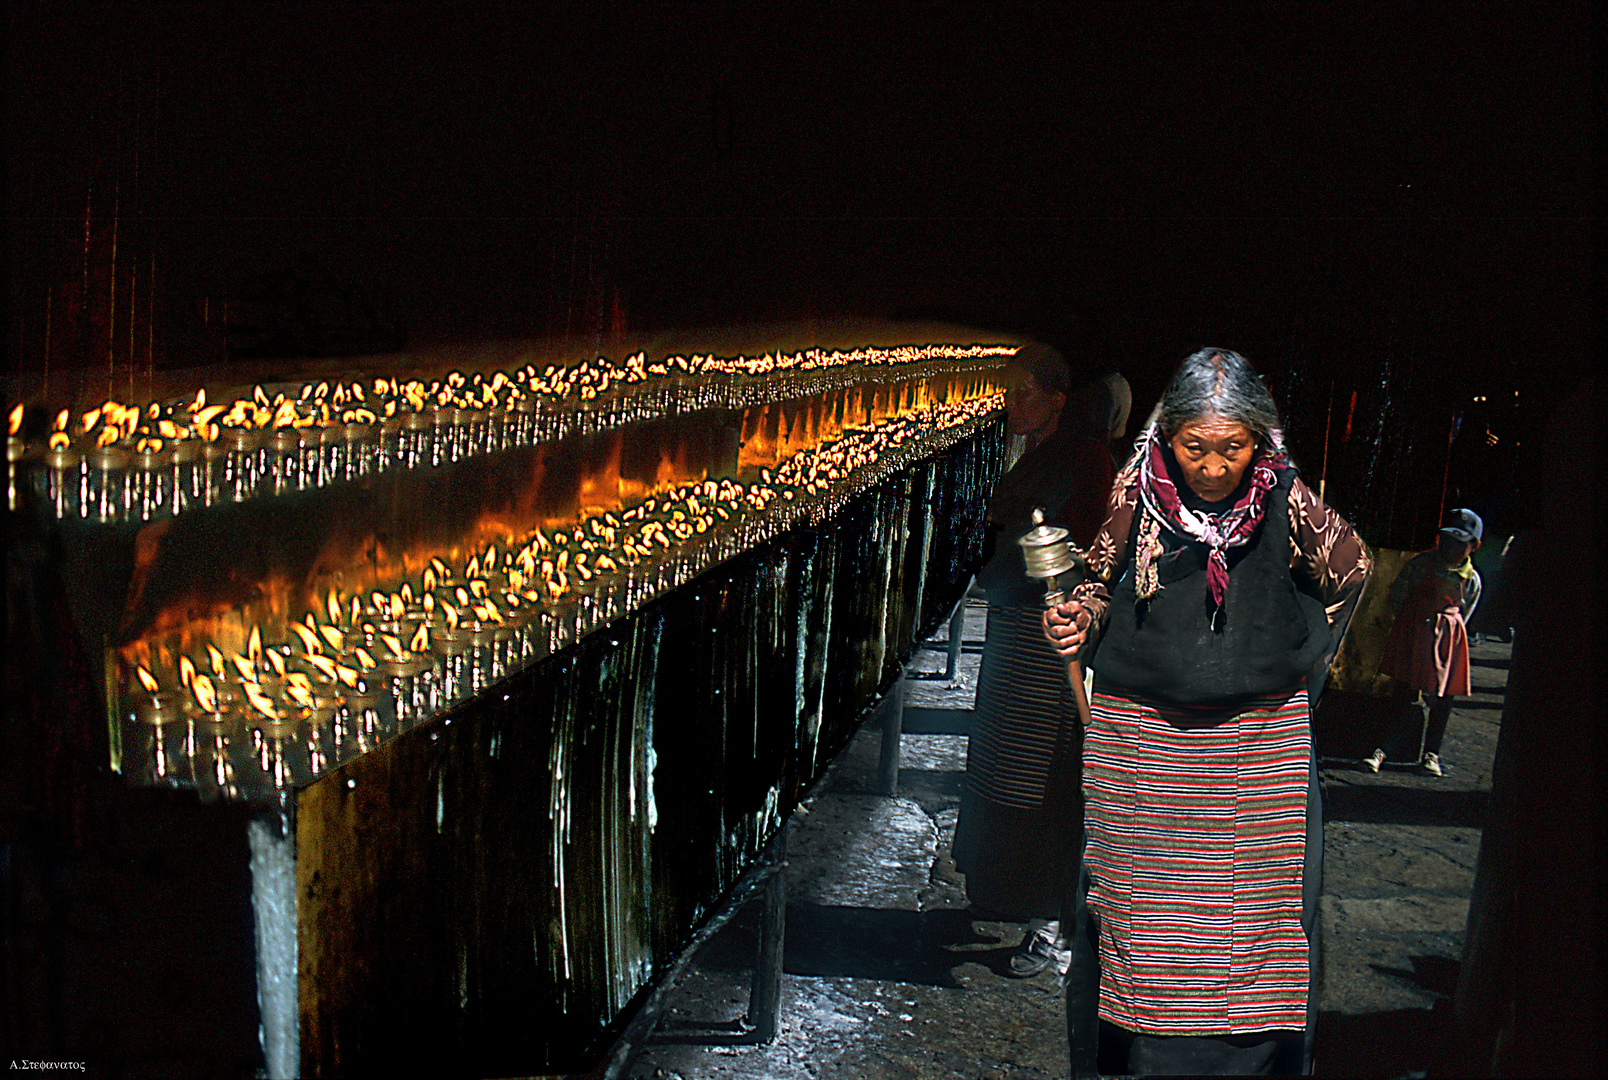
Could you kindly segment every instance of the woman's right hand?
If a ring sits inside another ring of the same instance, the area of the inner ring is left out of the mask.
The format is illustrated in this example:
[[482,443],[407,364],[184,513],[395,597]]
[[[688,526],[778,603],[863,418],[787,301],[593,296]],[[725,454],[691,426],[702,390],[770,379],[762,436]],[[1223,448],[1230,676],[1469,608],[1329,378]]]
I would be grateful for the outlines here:
[[1093,614],[1077,600],[1068,600],[1059,603],[1045,611],[1042,621],[1045,636],[1064,659],[1074,659],[1087,640]]

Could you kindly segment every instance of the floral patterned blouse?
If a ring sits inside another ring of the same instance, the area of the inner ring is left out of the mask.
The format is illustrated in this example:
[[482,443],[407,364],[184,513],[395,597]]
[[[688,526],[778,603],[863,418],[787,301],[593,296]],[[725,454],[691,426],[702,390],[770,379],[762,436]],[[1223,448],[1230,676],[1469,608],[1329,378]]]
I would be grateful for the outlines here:
[[[1372,567],[1372,557],[1354,529],[1297,477],[1289,490],[1290,568],[1308,574],[1322,599],[1331,628],[1343,624],[1343,617],[1356,601]],[[1111,600],[1109,586],[1121,577],[1136,512],[1140,505],[1138,461],[1132,460],[1119,472],[1111,490],[1106,520],[1086,555],[1089,577],[1070,591],[1069,599],[1081,603],[1092,615],[1091,639],[1096,638],[1107,620]]]

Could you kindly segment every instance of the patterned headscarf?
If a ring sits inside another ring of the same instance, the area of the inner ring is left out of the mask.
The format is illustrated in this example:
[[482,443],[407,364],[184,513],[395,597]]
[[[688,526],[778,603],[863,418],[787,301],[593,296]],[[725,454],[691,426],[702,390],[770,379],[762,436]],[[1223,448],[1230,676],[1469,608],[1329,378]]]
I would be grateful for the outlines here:
[[1265,517],[1267,492],[1276,484],[1279,470],[1289,467],[1281,430],[1270,431],[1271,449],[1258,451],[1251,467],[1251,480],[1245,495],[1219,515],[1194,511],[1185,506],[1166,467],[1159,423],[1154,416],[1139,440],[1139,488],[1143,509],[1136,542],[1136,591],[1140,600],[1148,600],[1161,588],[1155,563],[1162,553],[1161,531],[1164,527],[1177,535],[1205,544],[1209,548],[1207,579],[1214,615],[1221,611],[1228,583],[1227,549],[1244,545],[1253,537]]

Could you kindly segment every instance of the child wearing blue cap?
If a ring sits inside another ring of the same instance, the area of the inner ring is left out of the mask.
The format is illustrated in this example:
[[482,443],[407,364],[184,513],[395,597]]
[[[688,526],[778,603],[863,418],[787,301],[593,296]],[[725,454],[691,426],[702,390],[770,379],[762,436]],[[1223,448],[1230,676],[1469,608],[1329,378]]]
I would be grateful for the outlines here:
[[1418,750],[1418,763],[1432,776],[1444,775],[1439,752],[1454,698],[1470,693],[1470,668],[1466,622],[1480,599],[1481,580],[1471,561],[1482,540],[1483,522],[1472,510],[1455,508],[1447,516],[1434,548],[1420,553],[1407,563],[1391,587],[1388,601],[1395,614],[1380,671],[1417,692],[1416,699],[1382,746],[1364,762],[1376,774],[1387,760],[1400,760],[1402,752]]

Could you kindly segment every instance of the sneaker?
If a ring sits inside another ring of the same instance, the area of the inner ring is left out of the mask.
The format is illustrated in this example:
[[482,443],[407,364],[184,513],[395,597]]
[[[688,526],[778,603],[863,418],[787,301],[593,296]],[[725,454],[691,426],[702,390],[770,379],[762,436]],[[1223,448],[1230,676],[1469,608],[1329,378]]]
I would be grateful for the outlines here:
[[1055,965],[1058,974],[1062,974],[1070,967],[1070,950],[1064,947],[1058,933],[1058,927],[1053,923],[1037,929],[1026,937],[1021,947],[1012,956],[1010,962],[1010,975],[1020,978],[1030,978]]
[[1431,775],[1438,777],[1444,776],[1442,766],[1436,753],[1426,753],[1421,763],[1424,770]]
[[1379,773],[1386,759],[1386,755],[1384,749],[1376,749],[1370,756],[1364,759],[1365,766],[1373,773]]

